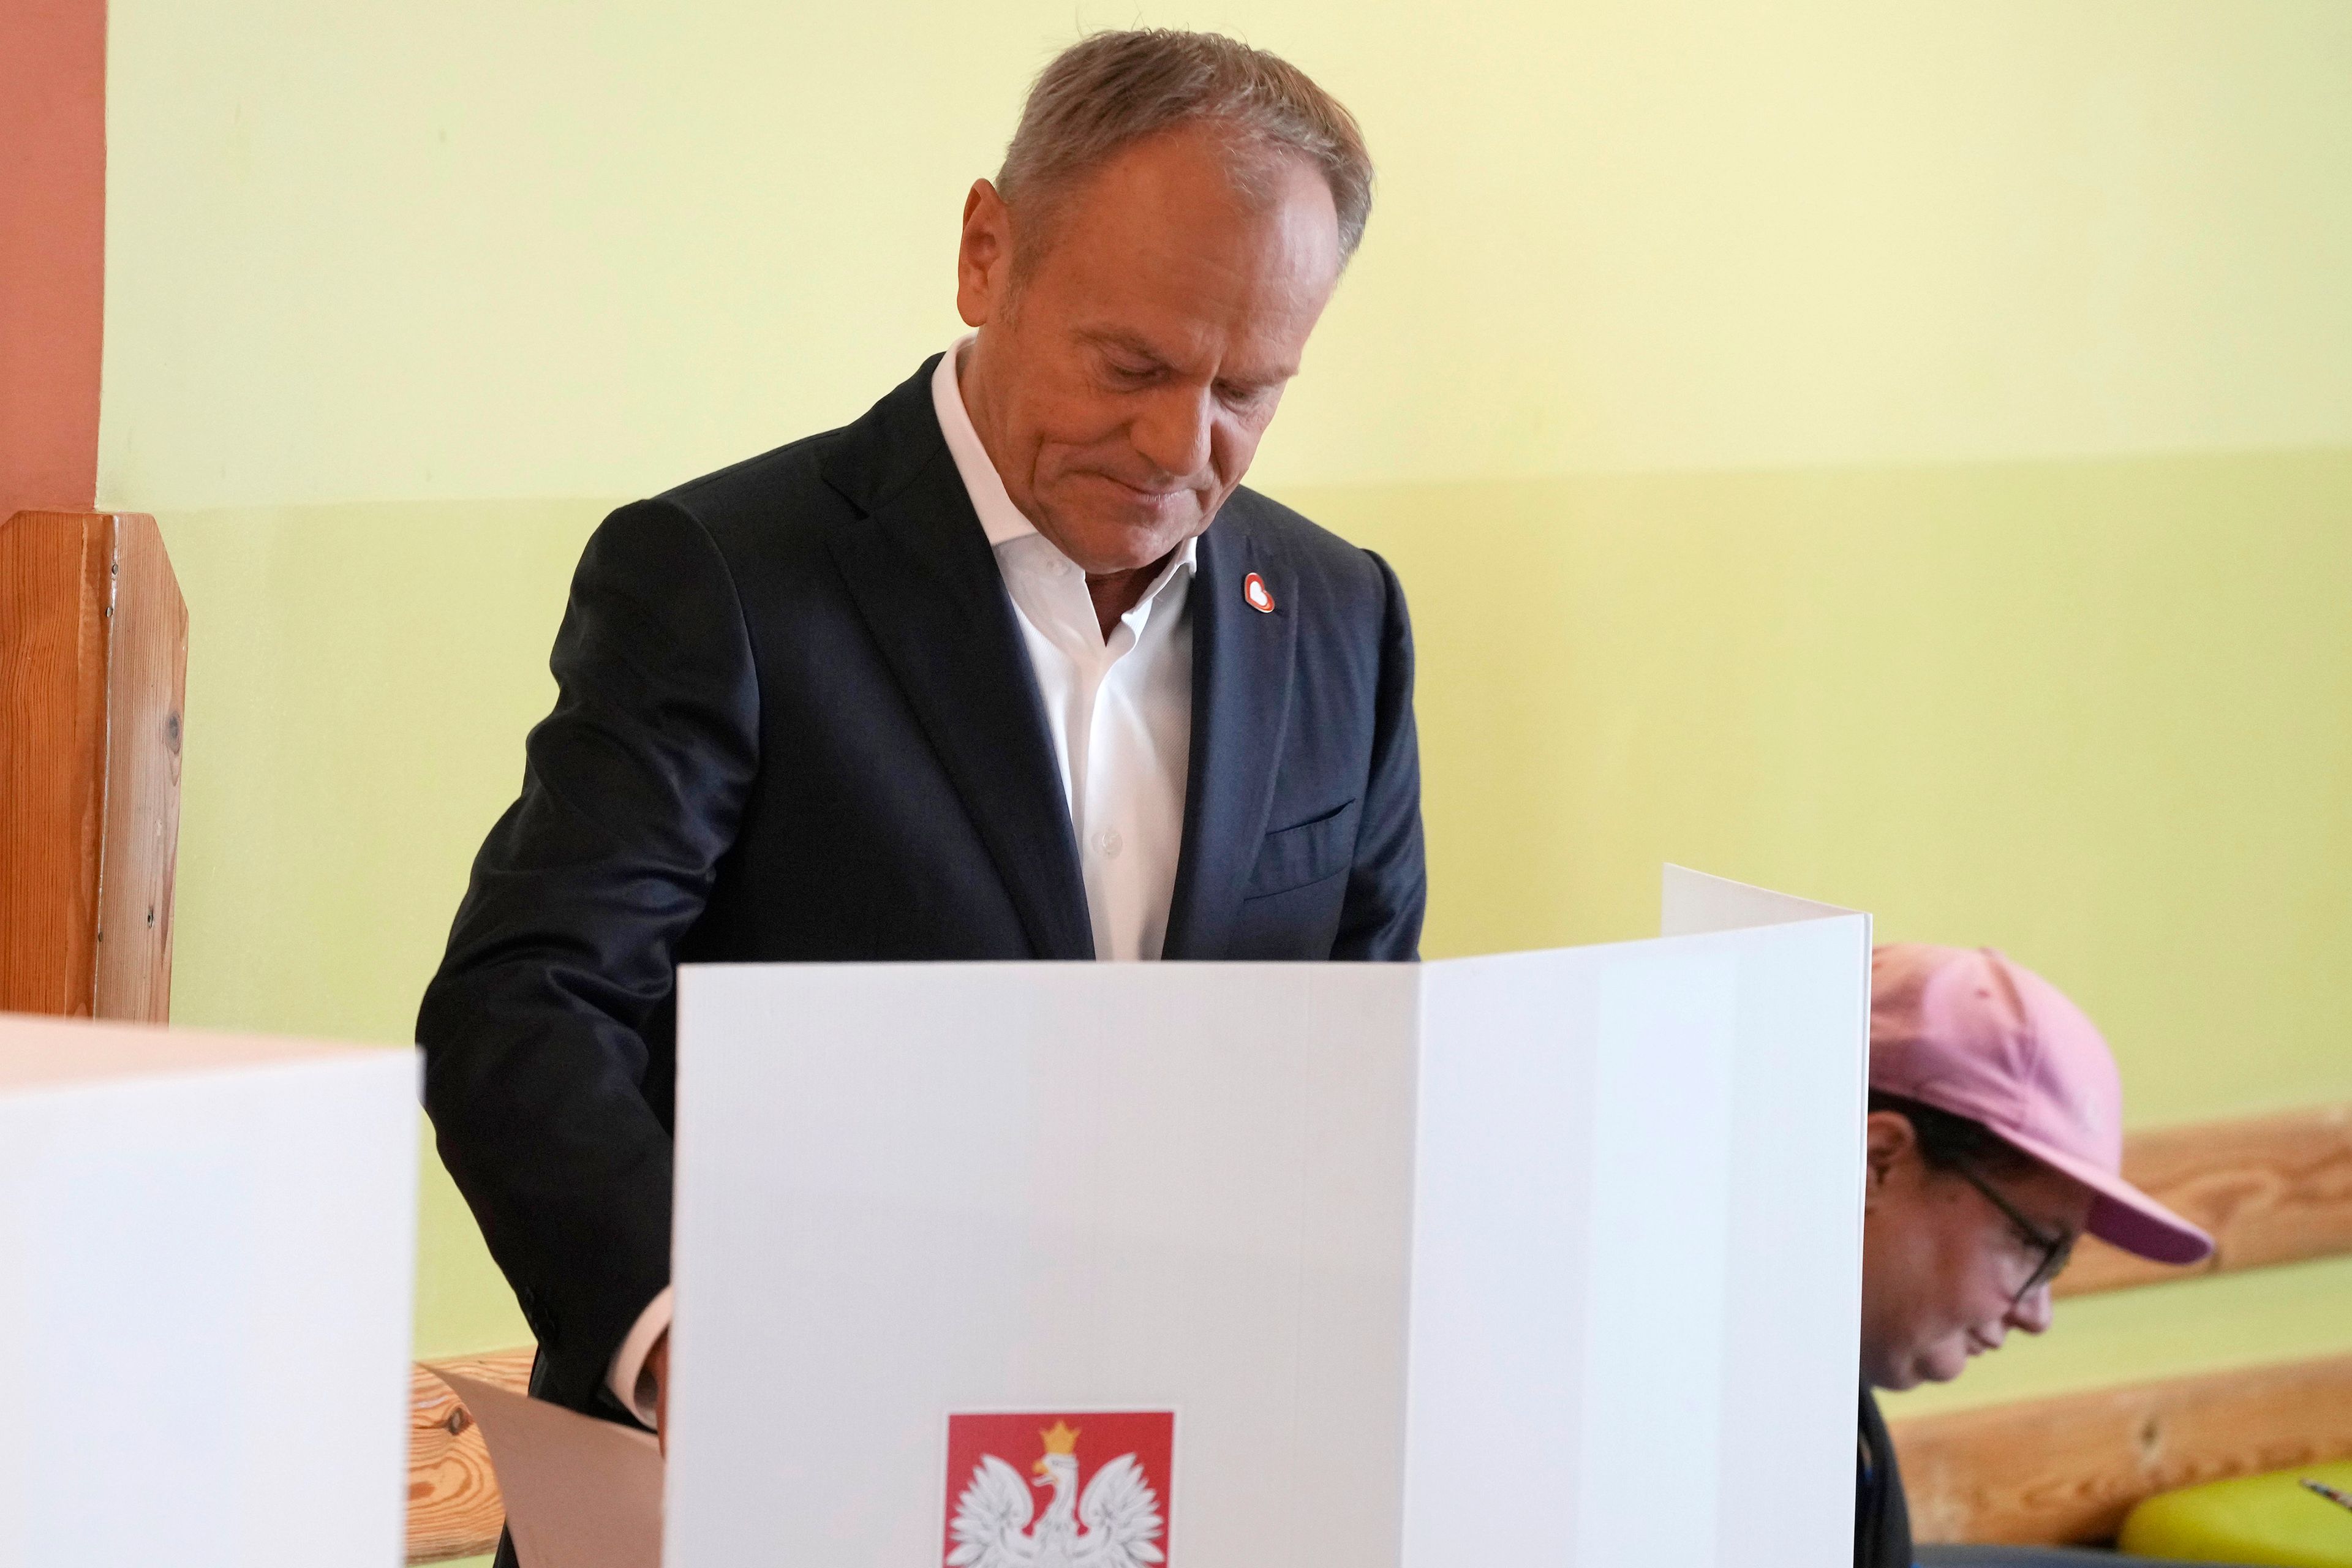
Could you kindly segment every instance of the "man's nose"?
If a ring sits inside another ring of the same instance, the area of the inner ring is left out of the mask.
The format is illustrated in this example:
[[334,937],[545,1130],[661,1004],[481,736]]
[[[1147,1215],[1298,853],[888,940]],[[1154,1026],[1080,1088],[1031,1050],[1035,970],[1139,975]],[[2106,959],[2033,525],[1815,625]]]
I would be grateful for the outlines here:
[[2050,1326],[2053,1316],[2052,1285],[2043,1283],[2036,1286],[2012,1305],[2005,1320],[2011,1325],[2026,1332],[2039,1335]]
[[1165,475],[1181,479],[1197,474],[1208,464],[1214,415],[1213,395],[1209,389],[1171,384],[1148,399],[1132,426],[1130,438],[1139,453]]

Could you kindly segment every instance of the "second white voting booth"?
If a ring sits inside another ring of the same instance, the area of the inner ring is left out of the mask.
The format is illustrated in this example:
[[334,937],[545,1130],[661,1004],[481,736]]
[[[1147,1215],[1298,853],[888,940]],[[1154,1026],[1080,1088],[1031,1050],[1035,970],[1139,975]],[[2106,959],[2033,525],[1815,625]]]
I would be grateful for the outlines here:
[[688,969],[682,980],[667,1563],[677,1568],[752,1561],[995,1568],[1014,1563],[1448,1567],[1504,1563],[1606,1568],[1639,1562],[1774,1568],[1841,1561],[1850,1550],[1869,943],[1868,918],[1671,871],[1661,940],[1417,965],[1085,964],[772,966]]
[[417,1146],[415,1053],[0,1015],[0,1568],[90,1563],[242,1568],[327,1563],[390,1568],[403,1562]]

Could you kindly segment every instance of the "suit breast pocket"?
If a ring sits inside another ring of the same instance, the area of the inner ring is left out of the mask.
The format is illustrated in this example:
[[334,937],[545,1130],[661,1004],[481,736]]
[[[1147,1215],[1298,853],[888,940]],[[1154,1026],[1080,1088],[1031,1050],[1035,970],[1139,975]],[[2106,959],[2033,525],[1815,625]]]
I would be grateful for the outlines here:
[[1307,886],[1345,872],[1351,867],[1360,816],[1359,802],[1351,800],[1316,817],[1266,834],[1243,895],[1244,899],[1263,898]]

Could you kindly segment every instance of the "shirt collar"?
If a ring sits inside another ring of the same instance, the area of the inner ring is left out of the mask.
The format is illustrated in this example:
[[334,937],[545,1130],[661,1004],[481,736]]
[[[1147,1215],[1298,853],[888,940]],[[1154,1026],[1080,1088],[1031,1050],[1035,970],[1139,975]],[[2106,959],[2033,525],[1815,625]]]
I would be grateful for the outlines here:
[[932,378],[932,402],[946,442],[991,546],[999,546],[1037,531],[1014,505],[978,437],[961,395],[958,373],[959,360],[977,334],[965,334],[942,355]]
[[[999,548],[1024,537],[1038,536],[1046,548],[1054,549],[1013,503],[977,434],[960,392],[959,361],[978,334],[968,333],[955,342],[941,356],[930,382],[934,410],[951,456],[992,548]],[[1197,535],[1184,542],[1145,595],[1149,601],[1171,580],[1197,567]]]

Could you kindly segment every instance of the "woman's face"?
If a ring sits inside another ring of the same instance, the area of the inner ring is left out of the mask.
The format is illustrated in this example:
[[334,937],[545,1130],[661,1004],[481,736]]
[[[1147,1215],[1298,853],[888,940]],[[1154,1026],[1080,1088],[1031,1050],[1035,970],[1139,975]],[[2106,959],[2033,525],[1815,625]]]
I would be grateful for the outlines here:
[[[2039,1334],[2052,1321],[2051,1292],[2047,1283],[2019,1295],[2042,1261],[2044,1250],[1968,1179],[1927,1165],[1909,1120],[1885,1110],[1868,1116],[1862,1373],[1875,1388],[1902,1389],[1958,1377],[1976,1353],[2000,1348],[2011,1328]],[[2043,1237],[2078,1236],[2094,1200],[2087,1187],[2053,1170],[2035,1163],[2028,1173],[1992,1168],[1976,1173]]]

